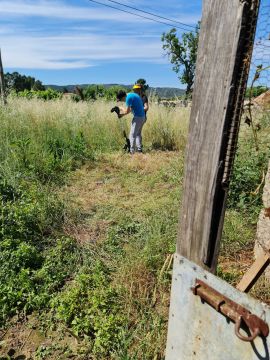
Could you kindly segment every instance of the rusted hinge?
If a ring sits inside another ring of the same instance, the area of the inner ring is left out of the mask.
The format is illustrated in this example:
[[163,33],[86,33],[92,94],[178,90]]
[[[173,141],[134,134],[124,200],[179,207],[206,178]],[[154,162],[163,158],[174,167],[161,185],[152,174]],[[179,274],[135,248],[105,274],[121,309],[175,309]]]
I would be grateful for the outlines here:
[[[235,333],[238,338],[242,340],[251,342],[258,336],[267,337],[269,333],[269,329],[268,324],[257,316],[253,314],[245,308],[226,297],[202,281],[197,278],[195,285],[192,289],[194,295],[198,295],[202,300],[210,305],[214,308],[219,312],[224,315],[235,323]],[[246,329],[250,334],[250,336],[245,336],[240,333],[241,328]]]

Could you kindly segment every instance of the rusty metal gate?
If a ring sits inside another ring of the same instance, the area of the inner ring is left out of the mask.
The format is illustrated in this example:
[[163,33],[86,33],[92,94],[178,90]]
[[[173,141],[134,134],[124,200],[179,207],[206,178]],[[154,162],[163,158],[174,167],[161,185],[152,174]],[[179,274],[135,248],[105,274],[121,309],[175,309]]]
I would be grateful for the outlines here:
[[[184,189],[176,254],[174,260],[169,323],[166,354],[166,360],[234,360],[269,359],[269,338],[270,308],[231,286],[214,275],[216,268],[230,179],[236,148],[245,92],[249,71],[258,15],[260,0],[204,0],[195,78],[185,170]],[[249,277],[246,281],[246,290],[254,281],[254,277]]]
[[174,263],[173,280],[166,358],[168,360],[189,360],[193,359],[208,360],[269,360],[269,348],[268,325],[270,321],[270,310],[268,306],[239,291],[212,274],[179,255],[175,255]]

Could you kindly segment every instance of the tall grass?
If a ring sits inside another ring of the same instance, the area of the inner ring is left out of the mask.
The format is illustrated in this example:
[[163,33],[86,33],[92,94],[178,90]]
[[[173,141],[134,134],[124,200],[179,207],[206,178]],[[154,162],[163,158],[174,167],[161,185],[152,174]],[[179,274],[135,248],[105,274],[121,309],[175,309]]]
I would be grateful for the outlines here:
[[[74,263],[77,259],[78,245],[66,236],[62,228],[65,221],[68,206],[57,197],[57,188],[65,183],[71,172],[86,162],[97,162],[100,154],[121,151],[123,143],[122,131],[123,127],[128,130],[130,119],[118,120],[110,111],[113,103],[101,101],[77,103],[67,100],[44,101],[36,99],[28,100],[21,98],[9,99],[8,107],[0,107],[1,130],[0,135],[0,199],[1,203],[0,262],[0,323],[4,323],[9,317],[21,310],[29,311],[44,306],[49,297],[63,285],[66,276],[70,276],[75,270]],[[153,104],[144,131],[146,149],[157,148],[167,150],[183,148],[185,141],[185,134],[187,123],[187,111],[178,109],[168,111]],[[51,261],[58,249],[66,249],[67,255],[56,260],[54,265]],[[43,279],[40,274],[47,275]]]
[[[79,341],[80,348],[75,358],[138,360],[163,359],[164,355],[169,298],[171,255],[174,251],[183,171],[183,154],[155,151],[150,150],[183,150],[186,142],[189,108],[167,108],[151,103],[148,118],[143,130],[144,148],[150,155],[129,157],[121,155],[123,140],[122,129],[128,132],[131,116],[119,120],[109,111],[115,104],[103,101],[76,103],[66,99],[47,102],[35,99],[29,100],[17,98],[10,100],[7,107],[0,107],[1,130],[0,135],[0,201],[1,205],[0,222],[0,324],[4,324],[15,314],[28,313],[46,308],[52,317],[52,323],[68,328]],[[226,215],[219,274],[233,283],[239,275],[224,266],[224,258],[231,260],[233,254],[241,252],[246,243],[250,243],[254,234],[254,211],[260,207],[260,190],[255,196],[251,193],[260,184],[263,165],[268,155],[269,133],[269,117],[263,119],[261,130],[262,155],[254,153],[250,133],[244,124],[241,134],[229,201],[230,208]],[[71,200],[62,194],[67,193],[71,196],[73,191],[76,200],[73,206],[82,207],[76,214],[76,219],[70,214]],[[73,170],[80,168],[71,179],[67,181]],[[85,238],[91,243],[85,244]]]
[[[128,130],[131,117],[119,120],[109,112],[114,103],[100,101],[80,103],[76,103],[66,99],[47,102],[41,100],[33,99],[30,101],[24,99],[16,98],[10,100],[8,107],[0,109],[1,123],[1,160],[6,160],[9,156],[14,157],[14,152],[9,146],[20,142],[20,149],[27,152],[30,157],[30,153],[38,154],[42,158],[48,150],[49,145],[57,140],[61,143],[67,143],[82,133],[88,148],[95,152],[116,150],[120,149],[123,142],[122,129]],[[168,150],[177,150],[182,149],[185,144],[185,138],[189,113],[187,109],[169,109],[153,104],[151,104],[147,122],[144,128],[144,137],[146,148],[158,148]],[[25,144],[26,139],[30,139],[31,144]],[[29,151],[25,148],[29,146]]]

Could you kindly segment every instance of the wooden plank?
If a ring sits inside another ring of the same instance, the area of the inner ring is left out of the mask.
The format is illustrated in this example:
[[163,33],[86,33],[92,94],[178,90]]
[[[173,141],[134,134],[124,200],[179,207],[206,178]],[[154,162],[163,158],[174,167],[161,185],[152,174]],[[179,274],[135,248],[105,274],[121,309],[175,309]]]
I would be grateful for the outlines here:
[[1,52],[1,48],[0,50],[0,91],[2,100],[4,105],[7,103],[6,100],[5,92],[4,75],[3,67],[2,63]]
[[245,274],[242,279],[239,283],[236,288],[241,291],[246,293],[250,291],[250,290],[254,285],[270,263],[270,255],[268,254],[264,254],[260,256],[259,256],[250,268]]
[[238,126],[247,78],[249,66],[248,56],[254,39],[259,2],[255,0],[246,1],[234,0],[204,0],[203,11],[199,43],[193,99],[190,121],[189,138],[187,149],[182,207],[178,236],[177,252],[185,257],[210,271],[215,272],[220,240],[222,231],[227,189],[223,182],[227,165],[229,144],[232,143],[232,154],[236,145],[230,138],[230,133],[238,135]]

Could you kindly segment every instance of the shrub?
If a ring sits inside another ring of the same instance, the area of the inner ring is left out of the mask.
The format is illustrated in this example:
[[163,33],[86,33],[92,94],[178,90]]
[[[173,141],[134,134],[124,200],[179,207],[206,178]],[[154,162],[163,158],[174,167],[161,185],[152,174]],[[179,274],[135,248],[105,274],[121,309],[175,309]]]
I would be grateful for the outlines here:
[[0,179],[0,201],[2,205],[0,216],[1,227],[0,238],[0,324],[2,325],[8,318],[21,311],[28,312],[48,305],[48,299],[63,286],[65,280],[76,270],[77,259],[79,251],[73,240],[63,237],[54,241],[55,233],[60,231],[64,218],[65,210],[62,202],[58,200],[56,195],[51,193],[49,189],[35,182],[19,178],[13,183],[9,181],[2,175]]
[[33,310],[38,310],[47,306],[50,298],[63,286],[66,279],[71,276],[75,270],[77,261],[76,246],[70,239],[60,238],[57,243],[51,244],[55,246],[49,250],[41,252],[37,246],[29,244],[25,241],[8,239],[5,239],[0,242],[0,323],[1,325],[11,316],[22,311],[28,313]]
[[228,207],[231,208],[241,209],[247,211],[247,212],[256,216],[262,205],[262,191],[263,187],[259,186],[262,182],[263,173],[266,169],[269,156],[269,152],[268,149],[262,149],[257,153],[249,141],[246,143],[240,142],[240,148],[237,153],[234,166],[230,187],[230,190],[228,200]]
[[[45,100],[51,100],[58,99],[62,98],[62,93],[57,91],[50,88],[49,88],[45,90],[29,90],[19,91],[17,94],[16,92],[16,96],[25,98],[29,100],[35,98]],[[13,93],[13,97],[15,94],[15,93]]]
[[268,88],[264,86],[256,86],[252,88],[248,87],[246,91],[245,96],[246,98],[255,97],[259,96],[260,95],[268,90]]
[[53,301],[53,306],[56,318],[66,323],[76,335],[82,337],[87,336],[90,341],[91,351],[95,354],[106,356],[115,350],[120,342],[122,329],[126,322],[126,318],[123,314],[120,299],[120,294],[110,286],[110,279],[109,272],[104,263],[97,260],[89,273],[81,273],[75,278],[73,286],[69,288],[63,293],[57,299]]

